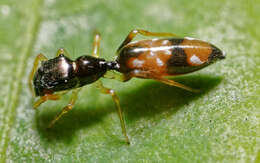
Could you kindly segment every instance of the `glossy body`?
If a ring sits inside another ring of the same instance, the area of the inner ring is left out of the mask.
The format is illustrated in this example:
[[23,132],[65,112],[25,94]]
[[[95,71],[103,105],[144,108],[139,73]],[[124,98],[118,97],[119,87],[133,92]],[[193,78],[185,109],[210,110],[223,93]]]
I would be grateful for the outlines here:
[[105,60],[100,58],[96,58],[91,56],[82,56],[78,58],[74,61],[70,60],[69,58],[63,55],[57,57],[43,62],[36,72],[34,78],[33,82],[36,96],[42,96],[46,94],[51,94],[55,92],[81,87],[87,84],[93,83],[105,74],[109,66]]
[[130,73],[134,71],[141,71],[155,74],[159,76],[167,76],[184,74],[192,72],[200,69],[210,64],[215,62],[216,60],[224,58],[223,54],[218,48],[211,44],[203,41],[187,38],[172,38],[168,39],[163,39],[143,40],[130,43],[126,45],[119,51],[119,55],[117,61],[119,63],[120,67],[119,71],[122,73]]
[[43,62],[36,72],[33,82],[36,96],[42,96],[45,94],[49,94],[67,89],[71,89],[75,87],[77,84],[77,80],[75,77],[75,70],[73,67],[74,62],[68,58],[62,55],[60,56]]
[[[158,33],[141,30],[132,30],[119,47],[117,51],[118,56],[115,61],[106,61],[99,57],[100,34],[95,34],[92,55],[93,56],[81,56],[74,61],[69,58],[64,49],[59,49],[55,58],[51,59],[46,58],[43,54],[39,54],[36,58],[31,72],[29,78],[29,87],[33,94],[40,97],[34,104],[33,107],[36,108],[41,104],[48,100],[57,100],[64,94],[61,92],[65,92],[72,90],[71,100],[53,120],[48,127],[51,127],[66,113],[73,108],[79,91],[82,86],[93,83],[102,93],[111,95],[115,103],[120,121],[122,132],[125,137],[126,142],[129,144],[130,142],[127,135],[122,110],[119,103],[119,99],[114,90],[104,87],[99,78],[104,77],[107,71],[112,70],[118,71],[121,74],[119,79],[122,81],[126,81],[134,77],[157,80],[157,81],[171,86],[175,86],[192,92],[196,92],[199,90],[193,89],[164,77],[169,76],[180,75],[195,71],[205,67],[218,60],[225,58],[224,54],[218,48],[211,44],[206,42],[189,38],[179,38],[175,35],[170,33]],[[131,42],[137,34],[147,36],[170,37],[171,38],[144,40]],[[120,74],[117,74],[111,78],[115,78]],[[37,66],[41,60],[41,66]]]

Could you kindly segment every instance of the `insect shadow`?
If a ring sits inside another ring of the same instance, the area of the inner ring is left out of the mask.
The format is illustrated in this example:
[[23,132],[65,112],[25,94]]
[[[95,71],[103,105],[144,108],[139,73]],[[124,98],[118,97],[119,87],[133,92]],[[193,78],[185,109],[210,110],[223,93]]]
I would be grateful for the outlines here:
[[[143,117],[155,116],[162,113],[167,111],[167,114],[171,115],[174,114],[185,105],[189,104],[192,101],[204,96],[221,82],[223,78],[219,76],[205,75],[191,75],[187,76],[174,77],[175,81],[176,81],[189,86],[200,90],[200,93],[193,93],[179,88],[173,87],[159,83],[155,81],[147,81],[147,83],[137,88],[126,93],[119,93],[120,102],[123,109],[126,120],[132,124],[137,120]],[[116,111],[114,104],[107,99],[102,109],[100,105],[95,106],[77,105],[76,104],[75,108],[62,118],[54,127],[50,129],[46,129],[48,124],[57,113],[57,110],[49,112],[41,111],[45,113],[41,114],[37,113],[36,118],[37,128],[39,132],[42,136],[47,138],[49,142],[56,141],[61,141],[65,139],[67,140],[71,139],[77,130],[84,128],[86,129],[91,126],[101,121],[102,121],[103,117],[111,113],[115,113]],[[119,120],[118,121],[118,125],[120,125]],[[70,142],[69,140],[64,142]]]

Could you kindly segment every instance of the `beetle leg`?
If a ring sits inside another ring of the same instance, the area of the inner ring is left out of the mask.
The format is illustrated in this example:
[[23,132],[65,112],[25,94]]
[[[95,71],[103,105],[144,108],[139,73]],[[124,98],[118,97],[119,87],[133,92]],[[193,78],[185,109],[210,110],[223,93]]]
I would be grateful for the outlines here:
[[121,110],[119,99],[117,95],[114,90],[104,87],[101,81],[98,81],[94,84],[96,84],[97,88],[99,88],[102,93],[106,94],[110,94],[112,96],[113,100],[115,103],[117,110],[117,111],[120,121],[122,132],[125,138],[127,144],[130,144],[129,138],[128,138],[125,125],[125,121],[124,121],[122,109]]
[[48,100],[59,100],[61,96],[67,93],[69,91],[63,91],[57,94],[45,94],[45,95],[40,97],[40,99],[39,99],[34,103],[33,108],[35,109],[41,104],[47,101]]
[[34,94],[33,88],[32,84],[32,81],[38,66],[39,62],[42,61],[48,60],[47,57],[46,57],[42,54],[38,54],[34,61],[34,64],[29,76],[28,80],[29,88],[33,96]]
[[63,48],[62,48],[58,49],[58,50],[56,54],[56,58],[57,57],[62,55],[69,56],[68,52]]
[[92,56],[93,56],[97,58],[99,57],[99,53],[100,43],[101,37],[99,33],[95,33],[94,39],[92,52]]
[[80,88],[73,90],[72,93],[70,100],[71,101],[67,104],[68,105],[64,107],[60,113],[56,115],[56,116],[51,122],[48,127],[49,128],[51,128],[61,117],[69,111],[72,110],[73,107],[77,99],[78,93],[80,90]]
[[60,94],[47,94],[45,95],[40,97],[40,99],[39,99],[34,103],[33,108],[35,109],[41,104],[47,101],[48,100],[59,100],[60,98]]
[[130,76],[135,77],[144,78],[148,78],[153,79],[162,83],[172,86],[178,87],[186,90],[192,92],[199,92],[199,90],[195,89],[189,87],[172,80],[170,80],[166,78],[162,77],[152,73],[143,71],[134,71],[130,73]]
[[189,87],[184,85],[172,80],[170,80],[166,78],[160,77],[162,78],[153,78],[153,79],[165,84],[172,86],[178,87],[186,90],[192,92],[196,92],[196,93],[200,92],[200,90],[192,88]]
[[121,49],[121,48],[125,46],[127,44],[131,42],[134,38],[135,36],[136,38],[137,34],[140,34],[144,36],[150,36],[165,37],[179,37],[175,34],[171,33],[165,33],[155,32],[151,32],[140,29],[135,29],[131,31],[122,43],[117,50],[117,54]]
[[131,79],[131,76],[127,75],[128,74],[123,74],[112,71],[108,71],[104,76],[104,78],[111,79],[115,79],[122,82],[125,82]]

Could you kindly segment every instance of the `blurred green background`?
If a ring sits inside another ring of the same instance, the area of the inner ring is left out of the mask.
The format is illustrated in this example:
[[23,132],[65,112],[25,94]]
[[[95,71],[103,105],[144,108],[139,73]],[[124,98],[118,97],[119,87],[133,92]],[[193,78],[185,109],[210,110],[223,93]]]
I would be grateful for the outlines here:
[[[260,162],[260,101],[260,81],[260,0],[213,0],[209,1],[197,0],[138,0],[121,1],[111,0],[77,0],[44,0],[1,0],[0,5],[0,123],[0,162],[153,162]],[[134,79],[126,83],[121,83],[115,80],[103,79],[104,85],[114,89],[118,93],[125,116],[128,133],[132,145],[127,146],[122,135],[118,118],[111,97],[102,94],[91,85],[84,87],[73,110],[63,117],[52,130],[46,130],[46,126],[68,101],[70,94],[66,95],[59,101],[49,101],[39,107],[37,111],[32,109],[33,99],[27,87],[27,78],[35,56],[41,52],[50,58],[54,57],[58,48],[63,47],[67,49],[73,59],[81,55],[91,54],[93,31],[97,30],[102,34],[101,51],[101,56],[108,60],[115,60],[115,51],[131,29],[137,28],[158,32],[171,32],[183,36],[189,36],[208,41],[216,45],[227,53],[226,59],[198,72],[173,79],[194,88],[202,90],[200,94],[195,94],[150,80]]]

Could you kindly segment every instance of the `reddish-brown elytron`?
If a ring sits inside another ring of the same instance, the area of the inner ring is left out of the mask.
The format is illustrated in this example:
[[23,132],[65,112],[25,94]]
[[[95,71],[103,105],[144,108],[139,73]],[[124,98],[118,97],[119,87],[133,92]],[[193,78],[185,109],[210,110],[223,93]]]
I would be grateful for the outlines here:
[[[127,143],[130,143],[126,131],[125,125],[121,108],[119,103],[119,99],[114,90],[104,87],[99,78],[104,77],[107,71],[114,70],[121,73],[120,80],[127,81],[133,77],[151,79],[173,86],[179,87],[193,92],[198,91],[166,78],[166,77],[184,74],[196,71],[209,65],[220,59],[224,59],[225,56],[220,49],[209,43],[191,38],[179,38],[175,35],[170,33],[155,33],[142,30],[132,30],[117,50],[118,58],[114,61],[107,61],[99,57],[100,34],[96,34],[94,38],[94,43],[92,56],[81,56],[74,61],[70,59],[64,49],[59,49],[55,58],[48,60],[44,55],[40,54],[36,57],[33,68],[29,77],[29,86],[33,94],[40,97],[34,104],[34,108],[36,108],[42,103],[48,100],[57,100],[64,94],[71,90],[72,90],[72,96],[68,105],[64,107],[62,111],[54,118],[49,127],[53,126],[57,120],[61,118],[66,113],[73,108],[79,91],[82,86],[93,83],[100,89],[102,93],[110,94],[115,102],[123,133]],[[145,40],[130,42],[138,34],[146,36],[168,37],[170,38]],[[38,67],[38,61],[42,61],[41,66]]]

